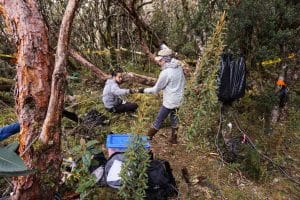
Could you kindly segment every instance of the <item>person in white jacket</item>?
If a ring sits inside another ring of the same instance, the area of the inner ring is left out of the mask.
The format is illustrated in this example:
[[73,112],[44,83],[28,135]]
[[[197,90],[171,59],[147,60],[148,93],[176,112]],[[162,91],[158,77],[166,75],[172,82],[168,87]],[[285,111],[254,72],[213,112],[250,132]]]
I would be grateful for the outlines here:
[[150,88],[140,89],[139,92],[144,93],[157,93],[161,91],[163,92],[163,102],[161,106],[157,116],[152,126],[149,130],[147,134],[151,140],[158,131],[160,129],[161,125],[166,118],[170,116],[171,125],[172,131],[168,141],[173,144],[177,144],[177,139],[178,121],[177,112],[180,106],[183,99],[185,83],[185,79],[183,70],[181,65],[179,61],[172,57],[173,51],[165,46],[163,49],[158,52],[158,56],[155,59],[161,67],[161,71],[158,79],[155,85]]

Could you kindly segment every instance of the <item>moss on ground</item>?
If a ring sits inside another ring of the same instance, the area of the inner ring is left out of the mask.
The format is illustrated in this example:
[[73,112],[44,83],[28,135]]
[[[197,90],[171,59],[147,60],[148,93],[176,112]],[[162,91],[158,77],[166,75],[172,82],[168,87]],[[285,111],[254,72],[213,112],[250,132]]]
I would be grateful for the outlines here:
[[[235,162],[225,164],[221,162],[214,144],[214,134],[203,136],[205,141],[201,147],[195,146],[189,150],[184,131],[189,124],[181,124],[179,131],[179,145],[168,145],[166,137],[170,134],[169,123],[167,119],[164,125],[152,142],[152,149],[156,158],[162,158],[169,161],[176,179],[181,199],[292,199],[296,199],[300,197],[299,185],[290,181],[269,163],[261,158],[257,167],[258,177],[254,178],[249,172],[244,160],[239,160]],[[135,94],[129,95],[126,100],[137,102],[139,106],[138,110],[134,115],[109,113],[104,108],[100,98],[103,85],[97,82],[70,82],[69,87],[75,97],[75,101],[66,101],[66,109],[76,113],[82,118],[90,109],[95,109],[109,118],[110,124],[106,126],[100,126],[95,129],[90,129],[83,135],[77,134],[79,125],[67,119],[63,119],[63,128],[62,147],[64,159],[73,156],[72,148],[80,143],[80,139],[86,137],[86,141],[95,139],[104,145],[106,135],[111,132],[120,133],[130,133],[145,134],[155,118],[161,104],[161,95]],[[248,94],[242,100],[234,105],[240,124],[262,152],[266,154],[279,164],[292,176],[299,179],[299,165],[300,129],[299,125],[300,113],[299,109],[293,104],[298,98],[290,103],[288,121],[284,121],[275,126],[271,135],[266,131],[265,110],[257,104],[265,100],[258,101]],[[95,186],[90,192],[89,199],[119,199],[112,189]],[[0,125],[6,125],[16,120],[14,108],[6,107],[2,110],[5,114],[0,116]],[[182,171],[185,167],[188,171],[191,183],[189,187],[182,178]],[[76,183],[72,188],[62,187],[62,191],[75,191]],[[125,84],[121,87],[140,87],[137,85]]]
[[[196,147],[191,150],[187,150],[187,145],[183,132],[186,128],[181,125],[179,132],[179,144],[174,146],[167,144],[166,138],[170,133],[167,120],[163,128],[153,140],[152,147],[156,157],[168,160],[171,164],[178,186],[181,198],[184,199],[219,199],[223,198],[230,199],[264,199],[267,197],[270,199],[283,199],[294,198],[300,195],[296,184],[292,183],[282,176],[278,170],[262,159],[256,169],[260,171],[255,178],[249,174],[249,168],[245,168],[243,161],[234,163],[222,164],[216,152],[213,140],[209,137],[206,139],[207,143],[200,149]],[[297,161],[298,151],[294,148],[298,146],[299,134],[294,131],[300,130],[296,128],[299,117],[299,112],[294,113],[294,117],[288,124],[289,130],[277,128],[274,131],[274,135],[267,135],[263,129],[263,122],[259,119],[263,117],[250,108],[254,104],[250,98],[247,98],[243,101],[250,101],[250,105],[242,102],[238,103],[235,108],[241,124],[242,125],[261,151],[266,153],[276,161],[284,165],[288,172],[294,175],[299,171],[299,161]],[[112,114],[107,112],[104,108],[100,99],[101,89],[93,91],[77,91],[76,95],[78,104],[74,110],[79,112],[81,116],[92,108],[96,108],[100,112],[104,113],[111,120],[109,126],[99,128],[99,137],[103,143],[105,136],[108,132],[123,133],[130,133],[145,134],[148,128],[154,120],[161,103],[161,96],[157,95],[136,94],[128,96],[127,100],[137,102],[139,105],[138,111],[132,116],[125,114]],[[109,199],[114,199],[118,198],[115,194],[111,194],[107,188],[95,188],[91,194],[93,196],[99,194],[98,198],[105,196]],[[191,185],[189,190],[181,175],[181,170],[186,166],[191,178]],[[67,137],[69,148],[80,141],[74,137]],[[291,161],[284,156],[289,154]],[[252,112],[245,112],[250,109]],[[284,135],[282,131],[286,131]],[[275,192],[273,188],[277,188]]]

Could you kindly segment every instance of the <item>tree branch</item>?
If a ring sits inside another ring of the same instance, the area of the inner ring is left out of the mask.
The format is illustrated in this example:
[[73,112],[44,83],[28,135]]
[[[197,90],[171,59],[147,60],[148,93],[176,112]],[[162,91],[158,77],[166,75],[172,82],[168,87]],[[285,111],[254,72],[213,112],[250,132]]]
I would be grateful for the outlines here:
[[155,84],[155,83],[157,79],[155,78],[150,77],[138,74],[132,72],[128,72],[124,74],[123,77],[124,80],[127,81],[131,80],[131,81],[145,85],[150,86],[156,85]]
[[59,35],[56,55],[54,73],[53,71],[52,77],[51,94],[49,103],[47,113],[45,120],[43,124],[42,131],[40,137],[41,141],[45,144],[49,144],[48,143],[51,138],[51,135],[55,132],[60,131],[61,115],[63,109],[64,97],[64,92],[66,80],[66,60],[68,52],[68,46],[71,29],[71,26],[77,6],[80,0],[69,0],[62,21]]
[[[138,36],[140,40],[141,44],[141,47],[143,51],[148,57],[150,60],[157,64],[158,64],[155,60],[155,55],[151,52],[149,47],[143,36],[144,32],[150,34],[153,38],[154,47],[159,48],[161,44],[165,42],[156,35],[151,29],[139,16],[136,8],[135,7],[136,1],[132,0],[127,4],[126,1],[122,0],[118,0],[117,3],[121,8],[126,11],[131,18],[133,22],[137,27],[138,32]],[[187,76],[191,74],[191,69],[187,63],[183,61],[182,64],[184,72]]]
[[[100,69],[96,66],[90,62],[74,49],[69,49],[70,56],[84,66],[90,69],[98,78],[104,82],[104,81],[110,77],[111,76],[107,74]],[[127,81],[131,81],[145,85],[149,86],[153,86],[155,84],[156,80],[155,78],[150,77],[134,73],[130,72],[124,74],[124,80]]]
[[158,48],[162,42],[162,41],[151,29],[139,16],[136,9],[135,8],[135,3],[137,3],[133,0],[129,2],[129,6],[124,0],[118,0],[117,2],[121,8],[123,8],[129,15],[132,19],[134,24],[139,28],[145,32],[149,33],[153,38],[153,42],[155,47]]
[[109,75],[104,72],[101,70],[96,66],[90,62],[79,53],[75,50],[71,48],[69,50],[69,55],[74,59],[84,66],[90,69],[98,78],[104,82],[105,80],[109,78]]
[[154,2],[152,1],[147,1],[149,2],[145,2],[138,6],[137,9],[138,10],[145,6],[145,5],[152,4]]

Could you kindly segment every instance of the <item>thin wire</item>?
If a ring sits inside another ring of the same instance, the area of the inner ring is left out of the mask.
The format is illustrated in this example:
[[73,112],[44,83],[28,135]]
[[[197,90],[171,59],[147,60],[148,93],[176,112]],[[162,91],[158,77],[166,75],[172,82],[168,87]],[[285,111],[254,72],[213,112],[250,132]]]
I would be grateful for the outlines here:
[[219,136],[221,131],[222,125],[223,108],[223,104],[220,105],[220,110],[219,125],[217,134],[215,138],[215,145],[220,156],[221,157],[222,165],[225,163],[222,152],[221,151],[218,144],[219,143],[218,139],[219,141]]
[[[220,108],[219,125],[217,134],[215,138],[215,145],[217,149],[218,154],[219,153],[221,160],[221,164],[217,172],[217,178],[219,184],[219,172],[222,167],[224,164],[225,163],[226,163],[223,157],[223,155],[219,147],[219,138],[222,127],[223,117],[223,103],[222,105],[221,103]],[[218,189],[218,191],[222,197],[223,199],[224,195],[222,193],[222,191]]]
[[280,165],[276,163],[269,157],[262,153],[257,149],[255,145],[245,132],[246,131],[242,130],[236,118],[236,116],[234,112],[233,117],[234,121],[237,127],[241,133],[245,136],[247,140],[250,144],[253,149],[262,157],[267,160],[280,170],[282,174],[288,178],[290,180],[299,185],[300,185],[300,182],[293,177],[290,176]]
[[173,189],[177,192],[177,195],[176,199],[180,200],[180,193],[178,189],[174,186],[171,184],[170,184]]

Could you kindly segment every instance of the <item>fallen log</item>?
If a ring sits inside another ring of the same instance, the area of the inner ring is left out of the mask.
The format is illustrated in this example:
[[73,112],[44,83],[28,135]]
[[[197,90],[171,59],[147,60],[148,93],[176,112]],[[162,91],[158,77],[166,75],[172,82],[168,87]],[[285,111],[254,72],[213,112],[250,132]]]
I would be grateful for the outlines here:
[[109,75],[104,72],[101,70],[96,66],[90,62],[79,53],[73,49],[71,48],[69,48],[69,55],[74,59],[84,66],[90,69],[98,78],[104,82],[105,80],[109,78]]
[[[75,50],[70,48],[69,51],[70,56],[84,66],[90,69],[98,78],[104,82],[105,81],[109,78],[110,78],[110,75],[109,75],[90,62],[79,53]],[[155,78],[150,77],[138,74],[131,72],[127,72],[129,73],[124,73],[124,80],[126,81],[130,81],[141,84],[149,86],[153,86],[155,83],[157,79]]]
[[139,83],[144,85],[151,86],[155,85],[155,83],[157,79],[155,78],[150,77],[138,74],[131,72],[126,72],[128,73],[124,73],[123,77],[124,81],[132,81],[136,83]]

